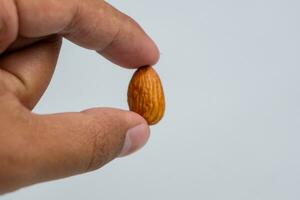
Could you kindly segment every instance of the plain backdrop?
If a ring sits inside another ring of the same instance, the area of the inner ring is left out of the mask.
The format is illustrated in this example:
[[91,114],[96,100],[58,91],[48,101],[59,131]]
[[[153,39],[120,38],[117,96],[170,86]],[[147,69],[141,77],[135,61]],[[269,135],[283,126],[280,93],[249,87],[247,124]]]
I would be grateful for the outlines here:
[[[178,200],[186,199],[225,200],[298,200],[300,196],[300,123],[300,0],[294,0],[163,0],[109,0],[111,4],[137,20],[158,44],[161,54],[160,62],[155,66],[164,84],[167,103],[166,114],[162,122],[152,128],[152,136],[147,146],[135,155],[116,160],[98,171],[61,180],[36,185],[1,197],[2,200],[48,200],[59,199],[82,200],[116,199],[147,200],[167,199]],[[133,71],[120,68],[102,58],[94,52],[82,49],[65,40],[53,81],[34,112],[49,113],[68,111],[77,111],[91,107],[106,106],[127,109],[126,95],[128,83]]]

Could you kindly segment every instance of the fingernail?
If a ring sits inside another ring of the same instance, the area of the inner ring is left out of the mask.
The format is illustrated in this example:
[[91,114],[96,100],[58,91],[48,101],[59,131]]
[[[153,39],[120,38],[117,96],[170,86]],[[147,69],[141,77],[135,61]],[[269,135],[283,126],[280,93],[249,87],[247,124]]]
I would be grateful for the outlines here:
[[150,135],[150,130],[148,125],[144,124],[141,124],[132,128],[127,131],[123,148],[120,153],[119,157],[123,157],[133,153],[135,152],[144,146],[147,142]]

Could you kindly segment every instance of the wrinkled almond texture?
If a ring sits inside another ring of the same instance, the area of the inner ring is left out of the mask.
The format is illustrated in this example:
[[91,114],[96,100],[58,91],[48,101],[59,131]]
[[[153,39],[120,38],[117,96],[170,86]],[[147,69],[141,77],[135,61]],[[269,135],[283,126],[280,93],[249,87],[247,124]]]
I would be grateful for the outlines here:
[[152,125],[158,123],[164,115],[165,107],[165,101],[164,94],[161,82],[159,77],[155,70],[150,66],[146,66],[138,69],[134,74],[130,82],[128,90],[128,103],[130,110],[139,114],[145,118],[149,125]]

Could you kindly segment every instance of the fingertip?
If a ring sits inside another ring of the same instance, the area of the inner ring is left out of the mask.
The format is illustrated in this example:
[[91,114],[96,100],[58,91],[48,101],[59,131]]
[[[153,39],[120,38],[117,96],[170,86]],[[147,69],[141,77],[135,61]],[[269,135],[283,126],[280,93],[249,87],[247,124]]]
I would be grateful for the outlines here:
[[148,36],[148,41],[145,45],[145,49],[143,57],[146,58],[147,58],[144,62],[139,64],[138,67],[148,65],[155,65],[159,60],[160,56],[159,49],[157,45],[154,41],[153,39]]
[[129,123],[140,124],[147,124],[147,122],[142,116],[135,112],[131,111],[125,111],[127,115],[127,120],[131,122],[127,122]]
[[138,124],[128,129],[125,135],[125,139],[124,142],[123,147],[118,157],[124,157],[134,153],[135,152],[142,148],[148,142],[150,135],[150,128],[146,121],[143,117],[136,113],[131,111],[126,111],[128,120],[131,121],[130,123],[134,122],[134,124]]
[[148,125],[143,123],[144,124],[141,124],[129,129],[126,133],[126,135],[123,147],[119,155],[119,157],[122,157],[127,156],[137,151],[143,147],[147,142],[150,136],[150,130]]
[[157,63],[160,56],[158,47],[154,41],[143,29],[135,20],[125,14],[121,14],[120,21],[122,18],[122,26],[120,26],[120,30],[111,43],[99,52],[99,53],[112,62],[120,66],[127,68],[137,68],[141,66],[148,65],[153,65]]
[[[108,108],[94,108],[87,110],[81,112],[93,115],[96,117],[101,114],[102,122],[106,121],[105,127],[114,130],[119,130],[123,133],[115,134],[114,133],[114,137],[119,137],[123,138],[121,144],[121,148],[119,150],[118,157],[123,157],[131,154],[137,151],[143,147],[147,142],[150,136],[150,129],[145,119],[138,114],[130,111]],[[111,122],[108,121],[107,120],[111,119]],[[103,120],[103,117],[107,119]],[[113,131],[107,131],[110,132],[115,132]]]
[[157,46],[152,39],[145,35],[144,36],[140,36],[140,39],[136,37],[136,42],[131,44],[132,43],[122,44],[123,45],[112,44],[109,48],[99,53],[103,56],[115,64],[125,68],[134,69],[132,68],[137,68],[141,66],[150,65],[155,65],[158,61],[160,56],[159,51]]
[[129,67],[137,68],[138,67],[148,65],[155,65],[159,60],[160,56],[159,49],[157,45],[152,38],[145,33],[145,41],[139,48],[136,52],[137,57],[136,60],[134,54],[132,57],[128,58],[128,61]]

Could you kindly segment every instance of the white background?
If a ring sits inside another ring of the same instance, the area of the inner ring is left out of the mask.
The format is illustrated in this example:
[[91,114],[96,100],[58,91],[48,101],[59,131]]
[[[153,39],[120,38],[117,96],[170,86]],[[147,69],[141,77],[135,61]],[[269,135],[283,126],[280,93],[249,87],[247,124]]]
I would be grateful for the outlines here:
[[[87,199],[91,200],[108,199],[156,200],[160,199],[251,200],[298,200],[300,196],[300,113],[300,0],[184,0],[131,0],[125,1],[111,0],[110,3],[137,20],[158,44],[161,52],[161,59],[156,67],[164,85],[167,102],[167,110],[164,120],[153,128],[151,139],[145,148],[133,156],[116,160],[98,171],[53,182],[36,185],[2,197],[1,200],[40,200],[67,199],[76,200]],[[108,62],[92,51],[85,50],[65,41],[55,75],[47,91],[35,111],[41,113],[69,111],[77,111],[90,107],[103,106],[127,108],[126,98],[127,86],[133,71],[119,68]]]

